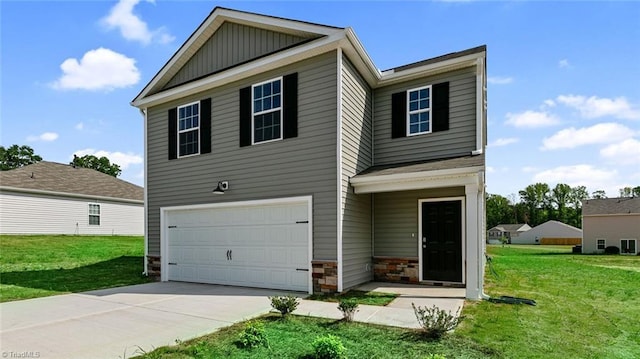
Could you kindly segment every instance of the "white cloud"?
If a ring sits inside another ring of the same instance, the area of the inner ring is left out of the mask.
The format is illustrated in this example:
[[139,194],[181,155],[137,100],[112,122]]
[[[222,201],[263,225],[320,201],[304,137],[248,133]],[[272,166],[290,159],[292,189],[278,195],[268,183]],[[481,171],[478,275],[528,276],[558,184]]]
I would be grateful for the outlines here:
[[526,166],[522,168],[522,172],[526,173],[530,173],[539,171],[540,170],[536,167],[530,166]]
[[596,168],[590,165],[580,164],[581,165],[561,166],[540,172],[535,175],[532,179],[533,183],[541,182],[546,183],[553,187],[556,183],[565,183],[573,187],[578,186],[584,186],[590,191],[601,189],[608,191],[614,190],[615,185],[611,185],[616,181],[617,171],[613,170],[609,171]]
[[83,130],[84,128],[84,124],[83,122],[79,122],[79,123],[75,125],[75,129],[78,130]]
[[111,90],[130,86],[138,83],[140,77],[140,73],[135,65],[136,60],[102,47],[97,49],[86,52],[80,61],[74,58],[70,58],[64,61],[60,67],[64,74],[56,81],[51,85],[56,89],[60,89],[65,90],[69,89],[96,90]]
[[585,145],[600,144],[605,144],[622,141],[633,136],[633,131],[627,127],[616,123],[601,123],[593,126],[581,128],[577,129],[573,127],[561,130],[550,137],[543,139],[543,143],[542,150],[549,150],[573,148]]
[[[148,28],[147,23],[142,20],[139,16],[133,13],[134,8],[141,0],[120,0],[110,11],[108,15],[101,20],[102,24],[108,29],[118,29],[123,37],[130,41],[138,41],[146,45],[152,42],[165,44],[172,41],[176,38],[168,33],[166,29],[162,27],[152,31]],[[146,2],[155,3],[155,0],[146,0]]]
[[533,128],[546,127],[555,125],[559,123],[559,121],[554,115],[544,111],[533,111],[529,110],[524,112],[518,113],[507,113],[505,124],[511,125],[515,127],[522,128]]
[[544,101],[542,107],[555,107],[556,105],[555,101],[552,100],[552,99],[548,99]]
[[621,165],[640,165],[640,141],[632,138],[630,138],[620,142],[614,143],[604,148],[600,151],[600,155],[605,159],[613,163]]
[[559,95],[557,101],[569,107],[576,109],[583,118],[597,118],[606,116],[610,116],[621,119],[625,119],[636,120],[640,119],[640,110],[631,105],[625,97],[619,97],[614,99],[606,98],[599,98],[595,96],[588,97],[575,95]]
[[505,84],[509,84],[513,82],[513,78],[511,77],[490,76],[489,76],[487,79],[487,82],[491,84],[501,85]]
[[563,59],[558,62],[558,67],[563,68],[569,68],[571,66],[568,60],[569,59]]
[[39,135],[31,135],[27,137],[27,141],[32,142],[40,141],[47,142],[51,142],[56,140],[59,136],[57,133],[53,132],[46,132]]
[[493,142],[488,144],[488,147],[497,147],[504,146],[518,142],[520,140],[517,138],[499,138]]
[[114,163],[120,166],[121,169],[123,170],[127,169],[130,165],[141,164],[144,162],[142,156],[133,153],[111,152],[106,151],[102,150],[97,151],[93,149],[89,148],[87,149],[79,150],[73,153],[79,157],[87,155],[92,155],[98,157],[107,157],[113,165]]

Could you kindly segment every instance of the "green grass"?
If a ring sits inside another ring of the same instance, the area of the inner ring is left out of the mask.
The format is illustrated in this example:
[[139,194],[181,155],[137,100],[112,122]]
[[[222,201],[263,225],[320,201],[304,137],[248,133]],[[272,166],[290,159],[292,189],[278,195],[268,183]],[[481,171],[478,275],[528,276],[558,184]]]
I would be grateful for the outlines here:
[[463,312],[467,317],[456,333],[492,348],[507,358],[640,358],[640,257],[636,256],[570,254],[570,246],[514,246],[509,247],[491,246],[488,251],[493,258],[493,266],[500,277],[496,278],[487,270],[484,291],[493,296],[507,295],[535,299],[538,306],[495,304],[489,302],[467,303]]
[[139,236],[84,236],[38,235],[31,236],[3,235],[0,238],[0,302],[4,302],[46,296],[143,283],[148,282],[147,278],[143,276],[144,238]]
[[370,291],[369,292],[363,291],[352,290],[339,295],[330,295],[314,294],[305,299],[332,302],[338,302],[343,299],[355,299],[357,303],[362,305],[385,306],[398,297],[399,294]]
[[340,337],[347,350],[347,357],[351,359],[390,358],[424,358],[430,353],[444,354],[448,358],[485,358],[493,354],[490,349],[483,348],[466,339],[454,336],[442,341],[430,341],[423,338],[417,331],[358,323],[354,323],[292,315],[283,320],[280,316],[268,315],[255,320],[263,322],[269,347],[260,347],[252,349],[240,349],[236,344],[239,334],[244,328],[244,324],[240,323],[209,335],[173,346],[160,348],[140,357],[145,359],[212,358],[309,358],[313,358],[312,342],[318,336],[332,334]]

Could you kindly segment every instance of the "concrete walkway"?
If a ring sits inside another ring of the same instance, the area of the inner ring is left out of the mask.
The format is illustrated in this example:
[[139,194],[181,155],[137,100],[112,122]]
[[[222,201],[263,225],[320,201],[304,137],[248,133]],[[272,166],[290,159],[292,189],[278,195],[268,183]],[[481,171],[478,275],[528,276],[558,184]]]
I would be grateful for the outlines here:
[[[128,358],[167,345],[205,335],[223,327],[268,313],[271,309],[268,296],[291,294],[305,296],[301,293],[237,287],[174,282],[160,282],[117,288],[4,303],[0,304],[0,351],[3,357],[10,358],[27,357],[48,359],[61,358]],[[355,316],[355,321],[410,328],[418,328],[411,304],[430,307],[434,304],[453,313],[463,305],[464,289],[440,288],[369,283],[358,289],[400,293],[402,295],[386,307],[361,306]],[[302,300],[295,314],[338,319],[342,317],[336,303]]]

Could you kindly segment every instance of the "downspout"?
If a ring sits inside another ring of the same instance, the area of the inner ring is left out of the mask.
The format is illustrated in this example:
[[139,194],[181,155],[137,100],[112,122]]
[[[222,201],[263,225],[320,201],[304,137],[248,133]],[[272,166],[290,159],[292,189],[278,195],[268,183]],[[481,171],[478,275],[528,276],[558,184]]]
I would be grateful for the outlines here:
[[147,260],[148,256],[148,194],[147,190],[148,186],[147,165],[147,109],[139,109],[139,110],[143,118],[144,124],[143,122],[144,146],[144,157],[145,159],[143,164],[144,178],[143,196],[144,204],[144,241],[143,274],[144,276],[148,276]]

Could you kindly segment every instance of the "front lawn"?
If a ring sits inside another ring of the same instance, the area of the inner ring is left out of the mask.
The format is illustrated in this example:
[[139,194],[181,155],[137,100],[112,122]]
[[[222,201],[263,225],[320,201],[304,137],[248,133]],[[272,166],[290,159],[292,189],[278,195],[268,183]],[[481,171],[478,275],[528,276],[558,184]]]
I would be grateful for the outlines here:
[[399,294],[370,291],[365,291],[352,290],[338,295],[333,295],[313,294],[306,299],[330,302],[339,302],[344,299],[349,299],[354,300],[359,304],[364,305],[385,306],[399,296]]
[[144,239],[140,236],[79,236],[45,235],[22,236],[16,235],[1,235],[0,240],[0,302],[4,302],[74,292],[137,284],[148,282],[147,278],[143,276]]

